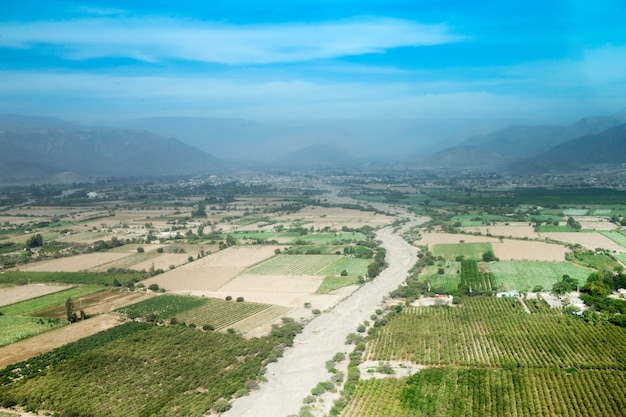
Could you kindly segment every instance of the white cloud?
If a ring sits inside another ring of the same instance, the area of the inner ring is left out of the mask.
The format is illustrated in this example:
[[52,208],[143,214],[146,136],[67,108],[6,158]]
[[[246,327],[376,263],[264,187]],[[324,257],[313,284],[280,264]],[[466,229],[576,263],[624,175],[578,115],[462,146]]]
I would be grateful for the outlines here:
[[386,18],[363,18],[329,22],[264,25],[227,25],[194,21],[149,18],[141,19],[124,18],[120,19],[96,18],[56,22],[0,23],[0,45],[15,48],[30,48],[36,45],[45,44],[56,45],[64,56],[73,59],[84,59],[100,57],[128,57],[146,61],[157,61],[168,58],[224,64],[260,64],[304,61],[370,53],[382,53],[391,48],[410,46],[425,46],[461,41],[462,37],[451,33],[445,24],[424,25],[405,20]]

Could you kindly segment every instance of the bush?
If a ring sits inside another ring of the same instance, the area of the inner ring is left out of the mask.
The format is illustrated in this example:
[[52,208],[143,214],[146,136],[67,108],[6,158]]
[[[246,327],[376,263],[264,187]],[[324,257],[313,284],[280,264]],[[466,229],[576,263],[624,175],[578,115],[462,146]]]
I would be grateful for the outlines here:
[[206,324],[202,326],[202,330],[207,331],[213,331],[214,329],[214,327],[213,326],[209,324]]
[[244,302],[244,297],[240,296],[238,298],[237,296],[236,302]]
[[213,404],[212,409],[218,413],[222,413],[227,411],[232,407],[229,401],[228,401],[224,399],[219,399]]
[[143,247],[139,247],[136,249],[138,253],[142,253],[144,252],[144,248]]
[[232,296],[226,296],[225,299],[227,301],[231,301],[232,300]]
[[158,284],[154,283],[155,284],[150,284],[148,287],[148,289],[155,292],[159,290],[159,288]]
[[157,249],[158,254],[159,253],[163,253],[164,251],[165,250],[161,247]]
[[317,315],[321,314],[321,311],[318,309],[313,309],[312,312],[313,314]]

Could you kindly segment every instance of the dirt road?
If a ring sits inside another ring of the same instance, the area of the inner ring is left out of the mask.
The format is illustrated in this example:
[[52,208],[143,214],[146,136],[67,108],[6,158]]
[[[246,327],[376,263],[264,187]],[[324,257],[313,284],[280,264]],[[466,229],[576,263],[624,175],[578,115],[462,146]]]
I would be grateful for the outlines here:
[[[346,335],[355,331],[359,323],[369,319],[371,315],[381,303],[381,299],[405,280],[408,269],[417,261],[417,249],[406,242],[397,234],[392,234],[392,228],[388,227],[380,230],[377,234],[387,252],[388,267],[372,282],[364,285],[330,311],[323,314],[309,323],[301,334],[296,337],[293,347],[286,350],[284,357],[277,362],[269,365],[266,373],[267,383],[262,384],[261,389],[235,401],[231,410],[225,413],[225,417],[284,417],[298,414],[303,400],[317,383],[328,380],[330,376],[324,364],[338,352],[347,352],[351,347],[345,345]],[[413,224],[425,220],[414,218]]]

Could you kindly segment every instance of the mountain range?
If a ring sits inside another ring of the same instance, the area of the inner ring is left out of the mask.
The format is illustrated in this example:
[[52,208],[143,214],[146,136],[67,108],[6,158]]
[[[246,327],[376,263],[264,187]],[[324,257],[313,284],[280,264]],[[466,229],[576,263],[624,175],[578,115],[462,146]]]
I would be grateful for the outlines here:
[[171,118],[134,119],[97,126],[80,125],[52,118],[0,114],[0,184],[13,184],[39,182],[80,182],[100,177],[208,173],[241,166],[263,168],[305,169],[389,164],[409,168],[504,170],[518,174],[535,174],[626,163],[626,124],[618,117],[588,117],[570,125],[515,125],[497,129],[495,123],[476,122],[445,126],[442,122],[422,121],[422,130],[419,121],[370,121],[284,122],[263,123],[237,119]]

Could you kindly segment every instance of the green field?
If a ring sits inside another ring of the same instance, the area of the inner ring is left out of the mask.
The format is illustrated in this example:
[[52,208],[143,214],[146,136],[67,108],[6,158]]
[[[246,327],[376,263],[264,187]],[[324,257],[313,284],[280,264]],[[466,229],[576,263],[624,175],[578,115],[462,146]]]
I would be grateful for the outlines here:
[[505,222],[510,221],[510,218],[504,216],[494,215],[484,215],[458,215],[451,218],[451,223],[461,223],[462,227],[477,226],[487,225],[493,222]]
[[367,272],[367,268],[370,263],[372,263],[372,259],[363,259],[347,257],[343,257],[319,271],[318,275],[331,275],[338,276],[345,270],[348,276],[365,276]]
[[246,392],[244,383],[258,379],[265,360],[280,340],[268,337],[248,339],[222,332],[203,332],[183,326],[160,326],[131,322],[80,340],[20,364],[13,365],[0,372],[0,404],[17,404],[33,411],[43,409],[55,415],[68,416],[138,417],[143,416],[201,416],[209,414],[220,398],[231,399],[236,392]]
[[447,294],[448,293],[457,290],[460,282],[460,262],[452,261],[447,261],[442,267],[444,270],[444,274],[439,274],[437,273],[440,267],[436,265],[425,267],[419,278],[420,282],[430,282],[433,291],[439,288],[443,288]]
[[347,276],[343,277],[337,276],[329,276],[324,278],[324,280],[320,286],[316,291],[317,294],[327,294],[344,287],[358,284],[359,281],[357,277],[353,276]]
[[606,254],[597,254],[592,251],[579,251],[574,253],[574,257],[577,262],[583,265],[588,267],[593,268],[600,270],[607,270],[612,271],[619,267],[619,263]]
[[272,305],[265,304],[231,301],[226,301],[218,299],[208,299],[208,302],[201,306],[181,313],[176,316],[179,322],[184,322],[188,325],[192,323],[199,327],[206,325],[211,325],[215,330],[219,330],[227,328],[238,322],[263,311],[269,309]]
[[493,273],[498,291],[530,290],[539,285],[548,290],[566,274],[573,278],[578,279],[581,286],[585,283],[588,276],[592,271],[575,265],[569,262],[515,261],[506,261],[504,262],[493,262],[489,264],[490,270]]
[[153,314],[156,320],[164,320],[179,315],[184,312],[203,306],[209,303],[209,299],[196,297],[166,294],[156,297],[128,306],[118,309],[117,311],[130,317],[145,317],[148,315]]
[[482,258],[482,254],[489,251],[493,252],[493,249],[490,243],[456,243],[452,244],[435,244],[432,251],[435,256],[441,256],[448,260],[455,260],[457,257],[462,256],[466,259],[474,259],[479,260]]
[[565,216],[583,216],[587,215],[589,211],[588,209],[583,209],[569,208],[562,211]]
[[554,226],[556,225],[542,225],[536,228],[538,232],[575,232],[575,230],[568,226],[564,225]]
[[525,313],[518,300],[492,297],[464,297],[459,307],[406,307],[373,335],[368,344],[364,359],[374,361],[403,361],[428,366],[408,378],[360,381],[350,403],[341,415],[347,417],[486,416],[492,417],[511,416],[595,416],[622,416],[626,401],[622,385],[626,377],[626,329],[613,326],[592,326],[579,317],[563,313],[560,309],[543,308],[530,314]]
[[271,258],[266,261],[246,271],[251,274],[268,275],[314,275],[319,274],[323,270],[343,258],[339,255],[280,255]]
[[45,318],[33,317],[28,315],[47,308],[63,305],[68,298],[76,298],[103,290],[103,287],[91,286],[81,286],[24,301],[14,304],[6,306],[0,308],[0,346],[4,346],[49,330],[67,324],[64,320],[57,320]]
[[7,271],[0,274],[0,283],[21,283],[25,284],[31,282],[49,282],[73,284],[102,285],[107,285],[112,286],[117,281],[123,284],[133,281],[138,281],[146,278],[146,274],[137,272],[125,273],[76,272],[37,272],[15,271]]
[[618,231],[602,231],[601,233],[605,236],[617,243],[621,246],[625,248],[626,248],[626,235]]

